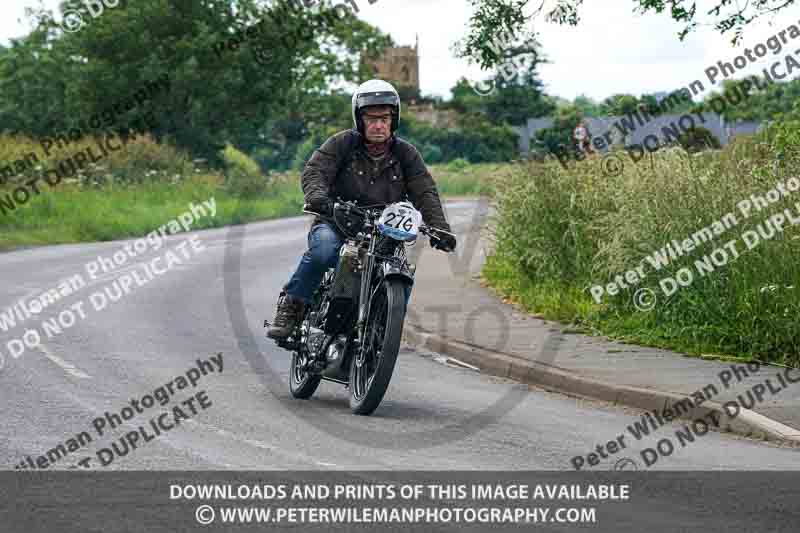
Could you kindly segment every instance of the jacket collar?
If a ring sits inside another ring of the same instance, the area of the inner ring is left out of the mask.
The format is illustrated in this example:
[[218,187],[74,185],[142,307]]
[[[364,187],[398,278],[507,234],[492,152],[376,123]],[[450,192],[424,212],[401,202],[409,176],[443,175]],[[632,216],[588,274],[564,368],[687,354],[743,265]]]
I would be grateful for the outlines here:
[[[354,129],[352,130],[357,137],[358,141],[357,146],[359,150],[363,151],[364,154],[369,154],[367,147],[366,138],[361,133]],[[392,133],[388,141],[387,154],[394,156],[394,150],[397,144],[396,134]]]

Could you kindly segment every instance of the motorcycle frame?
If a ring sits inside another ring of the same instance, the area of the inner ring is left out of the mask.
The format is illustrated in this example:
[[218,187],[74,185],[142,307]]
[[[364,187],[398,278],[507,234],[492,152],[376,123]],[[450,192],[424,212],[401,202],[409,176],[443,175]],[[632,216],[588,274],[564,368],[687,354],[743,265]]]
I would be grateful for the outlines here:
[[[360,288],[359,292],[358,313],[354,327],[355,331],[354,348],[352,354],[356,356],[356,362],[359,367],[363,364],[365,357],[365,342],[366,328],[371,308],[371,301],[374,294],[370,292],[375,276],[377,254],[375,252],[380,235],[374,217],[367,217],[359,233],[369,236],[369,245],[361,262]],[[380,278],[381,283],[384,279],[399,278],[406,284],[413,284],[414,278],[412,273],[408,269],[387,264],[386,270]],[[331,341],[324,343],[320,350],[323,355],[326,351]],[[343,364],[348,364],[349,359],[346,354]],[[304,212],[311,214],[319,214],[304,210]],[[311,354],[316,359],[320,354]],[[349,205],[345,212],[350,213]],[[334,218],[334,223],[338,226]]]
[[371,220],[366,220],[363,230],[370,232],[371,235],[369,247],[366,253],[362,271],[359,304],[359,308],[358,319],[356,324],[357,336],[356,345],[358,352],[356,363],[359,368],[363,364],[365,356],[364,350],[365,346],[364,340],[367,321],[371,306],[371,297],[370,292],[375,264],[375,251],[377,240],[378,241],[376,227]]

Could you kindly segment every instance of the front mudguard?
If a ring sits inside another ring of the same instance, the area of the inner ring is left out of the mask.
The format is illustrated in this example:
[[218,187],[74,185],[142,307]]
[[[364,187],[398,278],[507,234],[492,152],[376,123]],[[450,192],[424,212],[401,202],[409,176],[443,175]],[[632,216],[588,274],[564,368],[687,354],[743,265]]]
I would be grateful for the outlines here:
[[414,281],[414,276],[406,270],[391,264],[387,262],[383,264],[379,271],[376,287],[388,280],[396,280],[410,287],[413,287]]

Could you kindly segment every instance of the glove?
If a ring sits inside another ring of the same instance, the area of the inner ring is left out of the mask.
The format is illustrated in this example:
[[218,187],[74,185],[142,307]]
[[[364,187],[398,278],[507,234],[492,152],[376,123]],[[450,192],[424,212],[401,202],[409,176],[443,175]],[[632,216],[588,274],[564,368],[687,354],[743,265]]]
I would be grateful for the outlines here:
[[455,236],[450,235],[446,234],[440,234],[438,240],[431,238],[430,243],[432,247],[445,252],[451,252],[455,250],[457,243]]
[[310,203],[306,204],[307,210],[315,212],[320,214],[326,217],[332,217],[333,213],[333,202],[327,199],[320,200],[316,200]]

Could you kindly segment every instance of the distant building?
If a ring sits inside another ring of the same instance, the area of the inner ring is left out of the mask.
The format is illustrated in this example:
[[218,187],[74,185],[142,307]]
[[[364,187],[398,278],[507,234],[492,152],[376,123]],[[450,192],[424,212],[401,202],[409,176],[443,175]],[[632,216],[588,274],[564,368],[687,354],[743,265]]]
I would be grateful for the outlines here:
[[[645,144],[645,137],[655,137],[659,143],[666,143],[674,139],[674,132],[681,133],[683,130],[677,126],[684,115],[676,114],[668,114],[646,117],[637,112],[624,117],[620,116],[598,117],[586,117],[584,121],[592,137],[598,138],[599,145],[593,145],[594,149],[604,153],[610,149],[601,137],[608,132],[615,143],[619,142],[627,146]],[[688,116],[696,120],[695,124],[709,130],[719,141],[722,146],[727,145],[734,136],[753,134],[764,128],[765,124],[755,121],[726,122],[723,116],[713,112],[705,112],[699,115],[695,113]],[[514,129],[519,133],[519,147],[522,154],[528,154],[535,142],[534,138],[538,130],[554,126],[554,119],[549,117],[529,118],[526,125]],[[621,131],[627,132],[624,136]]]
[[456,128],[457,124],[457,112],[453,110],[448,110],[436,109],[433,103],[417,104],[412,101],[405,107],[405,111],[419,121],[425,122],[435,127],[450,129]]
[[737,121],[725,124],[726,134],[729,140],[740,135],[751,135],[759,133],[767,126],[767,122],[755,121],[745,121],[737,120]]
[[376,78],[385,80],[393,84],[398,90],[403,87],[413,89],[418,93],[420,88],[419,75],[419,61],[418,48],[419,42],[418,38],[414,47],[408,46],[390,47],[386,49],[381,57],[366,59],[366,63],[373,69]]

